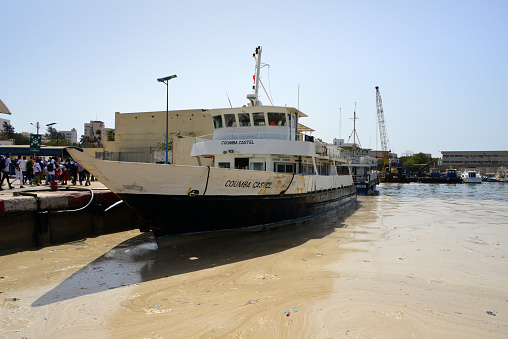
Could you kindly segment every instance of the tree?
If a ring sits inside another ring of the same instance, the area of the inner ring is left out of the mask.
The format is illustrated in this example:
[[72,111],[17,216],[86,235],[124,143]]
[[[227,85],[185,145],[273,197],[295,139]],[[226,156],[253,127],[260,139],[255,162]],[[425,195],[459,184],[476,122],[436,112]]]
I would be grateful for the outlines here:
[[410,156],[402,156],[399,160],[403,163],[403,167],[410,170],[411,172],[415,172],[419,170],[422,166],[428,164],[432,159],[423,153],[421,151],[420,153]]
[[15,145],[29,145],[30,143],[30,138],[20,133],[14,133],[13,137]]
[[110,141],[115,141],[115,130],[107,130],[107,140]]
[[[166,134],[163,134],[164,138],[164,140],[162,141],[157,141],[156,143],[159,150],[166,150]],[[172,150],[173,143],[173,139],[169,139],[168,144],[168,150]]]
[[82,135],[80,139],[79,144],[80,147],[89,148],[96,148],[96,138],[93,138],[89,136]]
[[15,130],[13,126],[9,123],[6,121],[4,121],[3,124],[3,133],[8,139],[12,139],[14,136]]

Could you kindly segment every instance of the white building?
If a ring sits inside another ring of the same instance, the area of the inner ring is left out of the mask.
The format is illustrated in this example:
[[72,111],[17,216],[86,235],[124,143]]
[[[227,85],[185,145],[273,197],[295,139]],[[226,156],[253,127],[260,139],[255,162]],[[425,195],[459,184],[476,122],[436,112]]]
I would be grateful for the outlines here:
[[74,127],[71,131],[60,131],[61,134],[62,132],[65,136],[65,139],[71,143],[73,143],[73,144],[78,142],[77,135],[77,131]]
[[103,121],[90,121],[90,123],[85,123],[84,126],[84,136],[98,139],[101,141],[98,143],[103,144],[103,140],[107,140],[107,131],[112,130],[112,128],[106,128]]
[[333,141],[333,145],[337,146],[352,147],[353,145],[353,143],[345,143],[343,139],[334,138]]
[[482,174],[489,173],[495,173],[499,167],[508,165],[508,151],[505,150],[501,151],[441,151],[442,155],[441,169],[455,168],[460,171],[467,169],[474,168]]

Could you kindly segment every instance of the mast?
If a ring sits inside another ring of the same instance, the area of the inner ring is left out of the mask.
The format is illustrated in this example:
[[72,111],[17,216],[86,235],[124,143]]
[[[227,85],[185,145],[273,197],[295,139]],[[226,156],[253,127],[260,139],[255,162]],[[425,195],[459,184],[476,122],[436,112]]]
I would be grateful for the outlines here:
[[[358,119],[360,119],[356,117],[356,101],[355,104],[354,117],[349,119],[352,119],[354,122],[354,127],[352,132],[348,139],[348,143],[351,138],[352,135],[353,137],[353,146],[354,148],[359,147],[361,148],[361,146],[359,138],[356,131],[356,120]],[[358,139],[358,144],[356,143],[356,139]]]
[[356,147],[356,119],[357,121],[356,112],[356,103],[355,101],[355,106],[353,122],[354,122],[353,137],[353,146]]
[[[256,60],[256,70],[255,89],[255,99],[254,106],[258,106],[259,104],[258,92],[259,88],[260,71],[261,65],[261,56],[262,50],[261,46],[258,46],[255,51],[255,55],[254,56]],[[257,59],[256,57],[257,54]]]

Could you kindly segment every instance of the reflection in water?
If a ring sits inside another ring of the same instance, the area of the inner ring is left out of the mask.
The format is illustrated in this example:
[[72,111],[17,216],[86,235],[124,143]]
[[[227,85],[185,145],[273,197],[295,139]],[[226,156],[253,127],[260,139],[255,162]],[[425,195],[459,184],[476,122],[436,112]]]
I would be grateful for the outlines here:
[[320,239],[330,234],[337,228],[343,227],[344,220],[356,210],[357,205],[353,204],[350,208],[345,211],[329,214],[325,216],[274,230],[247,233],[237,232],[183,236],[168,239],[159,249],[151,233],[141,234],[120,244],[78,271],[34,302],[33,307],[42,306],[90,294],[102,292],[107,290],[176,275],[247,260],[268,255],[301,245],[311,239]]

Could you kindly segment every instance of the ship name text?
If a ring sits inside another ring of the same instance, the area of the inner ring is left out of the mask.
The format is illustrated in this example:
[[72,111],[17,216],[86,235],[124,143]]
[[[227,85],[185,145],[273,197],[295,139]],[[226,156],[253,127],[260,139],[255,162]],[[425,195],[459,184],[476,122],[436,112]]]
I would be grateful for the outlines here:
[[236,145],[240,144],[240,145],[244,144],[248,144],[252,145],[254,144],[254,140],[228,140],[224,141],[221,141],[221,144],[224,145]]
[[225,184],[225,187],[238,188],[271,188],[272,184],[272,182],[261,182],[257,181],[251,182],[252,181],[234,180],[227,180]]

